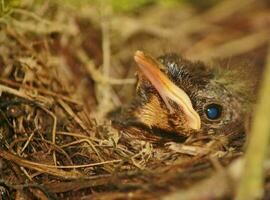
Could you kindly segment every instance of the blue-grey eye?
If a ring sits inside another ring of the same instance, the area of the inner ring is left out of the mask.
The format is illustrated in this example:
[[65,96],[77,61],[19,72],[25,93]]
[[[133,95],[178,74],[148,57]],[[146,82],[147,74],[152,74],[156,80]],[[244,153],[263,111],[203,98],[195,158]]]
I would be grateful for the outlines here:
[[207,115],[208,119],[212,120],[216,120],[217,119],[221,116],[222,111],[222,107],[220,105],[216,104],[211,104],[207,106],[205,111],[206,113],[206,117]]

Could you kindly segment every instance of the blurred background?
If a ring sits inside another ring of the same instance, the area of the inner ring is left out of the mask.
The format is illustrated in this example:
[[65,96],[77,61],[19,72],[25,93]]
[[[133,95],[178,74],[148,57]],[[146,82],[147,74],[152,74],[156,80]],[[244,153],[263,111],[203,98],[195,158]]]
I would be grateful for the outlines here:
[[[264,64],[267,44],[270,37],[270,2],[266,0],[207,0],[203,1],[197,0],[115,0],[56,0],[52,1],[46,0],[13,0],[7,1],[1,0],[1,29],[7,31],[0,34],[0,49],[2,60],[0,64],[8,62],[7,58],[11,55],[21,54],[31,54],[31,51],[40,52],[39,56],[49,66],[57,66],[59,72],[66,74],[67,88],[76,97],[82,99],[91,111],[98,104],[106,105],[107,111],[130,100],[134,92],[136,67],[133,61],[133,55],[136,50],[142,50],[155,57],[159,56],[165,53],[174,52],[180,54],[189,59],[196,60],[201,60],[211,64],[212,60],[222,60],[227,65],[238,65],[238,63],[245,63],[245,71],[255,70],[260,73]],[[17,39],[26,51],[21,52],[19,47],[12,41],[12,37]],[[102,85],[103,90],[98,89],[98,85]]]

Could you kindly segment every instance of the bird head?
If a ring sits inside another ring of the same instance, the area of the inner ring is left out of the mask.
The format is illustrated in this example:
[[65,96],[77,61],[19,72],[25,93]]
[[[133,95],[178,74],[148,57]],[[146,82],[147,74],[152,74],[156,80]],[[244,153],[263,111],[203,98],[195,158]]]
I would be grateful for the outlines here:
[[238,95],[235,94],[234,90],[230,90],[226,83],[217,78],[217,72],[211,68],[205,65],[201,62],[191,62],[175,54],[168,54],[155,59],[147,55],[140,51],[136,51],[134,58],[139,70],[138,71],[137,96],[131,104],[122,111],[122,117],[118,117],[118,122],[121,121],[128,126],[147,127],[152,130],[158,130],[165,133],[173,133],[186,136],[198,132],[208,134],[230,134],[232,130],[236,130],[232,127],[242,126],[243,117],[242,106],[242,102]]

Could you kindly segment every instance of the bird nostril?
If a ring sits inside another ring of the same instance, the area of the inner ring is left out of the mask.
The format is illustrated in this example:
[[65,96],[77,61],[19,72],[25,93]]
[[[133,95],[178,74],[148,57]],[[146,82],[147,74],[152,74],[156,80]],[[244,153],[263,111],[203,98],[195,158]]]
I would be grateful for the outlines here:
[[205,112],[208,119],[213,120],[217,120],[219,117],[220,119],[220,117],[222,113],[222,107],[220,105],[216,104],[211,104],[207,106]]

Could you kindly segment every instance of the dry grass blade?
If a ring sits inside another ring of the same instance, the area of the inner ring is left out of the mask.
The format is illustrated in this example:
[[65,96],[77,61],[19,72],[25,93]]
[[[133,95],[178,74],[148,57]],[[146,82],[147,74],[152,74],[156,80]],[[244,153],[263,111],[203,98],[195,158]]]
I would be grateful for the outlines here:
[[192,59],[197,59],[205,61],[209,60],[209,58],[214,59],[220,59],[229,57],[233,56],[237,56],[251,51],[263,45],[269,41],[270,37],[270,31],[265,31],[264,29],[264,31],[252,33],[244,37],[239,38],[228,42],[222,45],[220,45],[216,47],[209,48],[208,50],[200,52],[192,52],[192,49],[187,52],[186,55]]
[[[82,177],[83,175],[77,171],[73,170],[74,171],[65,171],[57,168],[60,166],[46,165],[37,163],[26,160],[19,157],[11,153],[5,151],[1,151],[0,153],[0,157],[2,157],[2,158],[16,163],[21,166],[31,169],[37,170],[37,171],[49,174],[56,176],[61,177],[65,179],[74,179]],[[70,168],[72,169],[73,167],[71,166]]]

